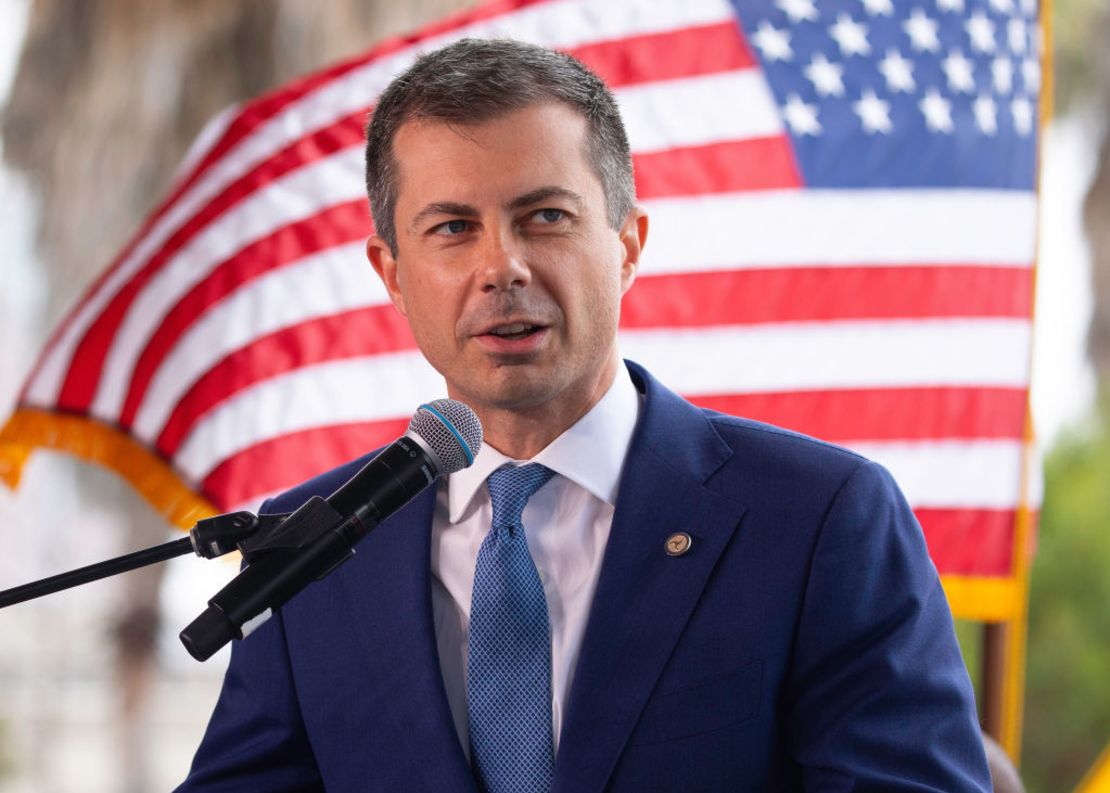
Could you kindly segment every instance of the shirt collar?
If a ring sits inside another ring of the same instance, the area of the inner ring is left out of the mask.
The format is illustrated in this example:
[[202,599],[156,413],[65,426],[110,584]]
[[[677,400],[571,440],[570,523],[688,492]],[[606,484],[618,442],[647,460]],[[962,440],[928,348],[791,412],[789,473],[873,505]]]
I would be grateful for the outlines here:
[[[570,480],[611,506],[615,506],[621,472],[638,417],[639,397],[627,368],[621,364],[610,388],[590,411],[538,453],[530,462],[541,463],[558,474]],[[472,465],[447,477],[449,516],[450,523],[459,522],[490,474],[503,464],[529,461],[515,461],[487,445],[483,445]]]

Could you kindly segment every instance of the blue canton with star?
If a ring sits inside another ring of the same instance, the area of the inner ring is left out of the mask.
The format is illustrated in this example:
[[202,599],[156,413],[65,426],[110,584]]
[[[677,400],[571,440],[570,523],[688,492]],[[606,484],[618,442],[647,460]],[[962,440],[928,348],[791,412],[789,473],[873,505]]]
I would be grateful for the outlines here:
[[824,188],[971,187],[1028,190],[1034,188],[1042,42],[1036,0],[732,0],[751,47],[759,59],[793,145],[807,186]]

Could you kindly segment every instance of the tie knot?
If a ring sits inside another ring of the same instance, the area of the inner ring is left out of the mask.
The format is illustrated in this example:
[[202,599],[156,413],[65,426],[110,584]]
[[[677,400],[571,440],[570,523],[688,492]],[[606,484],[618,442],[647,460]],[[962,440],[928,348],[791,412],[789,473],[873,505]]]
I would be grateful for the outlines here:
[[528,500],[554,475],[553,471],[538,463],[532,463],[519,467],[507,465],[498,468],[488,477],[487,484],[491,498],[493,516],[492,521],[493,527],[520,525],[523,510]]

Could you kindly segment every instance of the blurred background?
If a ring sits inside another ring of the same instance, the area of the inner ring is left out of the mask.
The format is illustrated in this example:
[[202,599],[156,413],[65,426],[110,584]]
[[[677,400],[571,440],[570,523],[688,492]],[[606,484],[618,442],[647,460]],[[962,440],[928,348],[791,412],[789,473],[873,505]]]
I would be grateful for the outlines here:
[[[0,0],[0,411],[5,417],[48,334],[161,197],[203,124],[224,109],[317,67],[357,53],[386,35],[405,32],[473,3],[456,0],[332,0],[324,13],[295,0]],[[1042,140],[1041,208],[1033,386],[1034,415],[1045,460],[1045,492],[1032,580],[1022,774],[1030,791],[1072,790],[1110,740],[1110,307],[1110,5],[1104,0],[1058,0],[1054,3],[1055,115]],[[204,665],[187,658],[175,635],[234,572],[228,563],[187,558],[0,611],[0,793],[165,791],[182,779],[216,697],[227,651]],[[16,494],[0,488],[0,589],[179,536],[116,476],[61,455],[37,451]],[[977,658],[976,633],[961,626],[968,658]]]

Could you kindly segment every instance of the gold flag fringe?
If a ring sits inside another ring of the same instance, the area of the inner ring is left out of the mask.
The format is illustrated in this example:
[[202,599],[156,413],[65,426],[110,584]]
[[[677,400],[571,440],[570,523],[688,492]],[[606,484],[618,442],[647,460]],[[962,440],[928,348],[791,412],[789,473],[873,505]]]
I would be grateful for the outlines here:
[[1021,614],[1024,597],[1024,583],[1015,577],[981,577],[942,575],[941,580],[954,617],[979,622],[1007,622]]
[[0,431],[0,479],[13,490],[18,486],[23,468],[34,448],[44,448],[66,452],[86,461],[101,465],[123,477],[171,524],[183,530],[191,529],[196,521],[218,513],[213,505],[186,485],[179,476],[165,461],[119,429],[84,416],[71,415],[30,408],[21,408],[16,410]]

